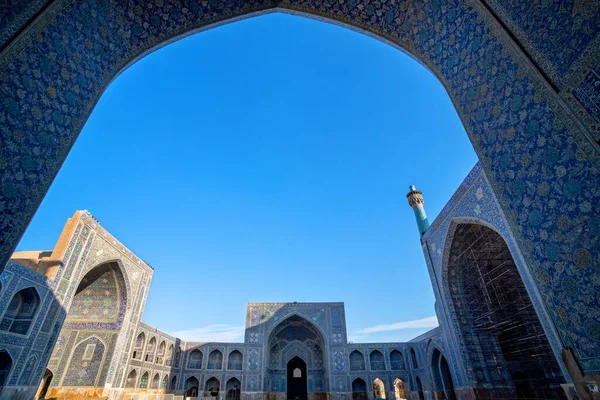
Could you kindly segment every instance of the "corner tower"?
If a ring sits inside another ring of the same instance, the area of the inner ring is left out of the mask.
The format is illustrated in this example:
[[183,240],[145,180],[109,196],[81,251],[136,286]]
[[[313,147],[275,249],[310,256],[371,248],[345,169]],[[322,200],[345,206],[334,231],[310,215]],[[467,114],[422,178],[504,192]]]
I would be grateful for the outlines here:
[[429,224],[426,213],[424,209],[424,199],[421,191],[418,191],[414,185],[410,185],[410,190],[407,196],[409,205],[413,209],[415,216],[419,232],[422,237],[429,227]]

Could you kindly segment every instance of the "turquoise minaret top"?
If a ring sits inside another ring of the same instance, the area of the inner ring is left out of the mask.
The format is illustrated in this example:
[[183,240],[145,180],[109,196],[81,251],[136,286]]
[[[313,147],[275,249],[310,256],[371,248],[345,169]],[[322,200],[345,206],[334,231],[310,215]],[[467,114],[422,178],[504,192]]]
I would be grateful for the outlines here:
[[424,209],[424,200],[421,191],[416,190],[415,185],[410,185],[410,191],[407,195],[409,205],[413,208],[415,217],[417,222],[418,230],[422,237],[429,227],[429,224],[426,213]]

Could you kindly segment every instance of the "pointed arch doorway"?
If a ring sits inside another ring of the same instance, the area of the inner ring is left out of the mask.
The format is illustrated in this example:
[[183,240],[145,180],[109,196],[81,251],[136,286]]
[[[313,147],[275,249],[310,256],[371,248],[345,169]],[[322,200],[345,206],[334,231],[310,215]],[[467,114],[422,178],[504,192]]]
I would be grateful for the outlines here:
[[287,400],[307,400],[307,365],[302,359],[296,356],[287,363]]

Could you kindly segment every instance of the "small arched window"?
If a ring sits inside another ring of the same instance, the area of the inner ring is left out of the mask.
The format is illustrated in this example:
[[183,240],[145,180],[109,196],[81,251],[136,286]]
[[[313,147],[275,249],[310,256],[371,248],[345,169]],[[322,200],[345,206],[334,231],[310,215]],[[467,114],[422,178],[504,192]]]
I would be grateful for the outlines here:
[[27,334],[39,307],[40,302],[39,293],[32,287],[21,290],[14,295],[8,307],[0,324],[0,330],[25,335]]
[[149,362],[153,362],[154,353],[156,345],[156,339],[157,338],[153,337],[148,341],[148,343],[146,347],[146,352],[145,356],[144,361]]
[[371,370],[385,370],[385,363],[383,354],[379,351],[378,350],[374,350],[370,355],[370,364]]
[[349,358],[350,366],[350,370],[354,371],[359,370],[365,370],[365,362],[364,357],[362,353],[356,350],[355,350],[350,353]]
[[126,379],[125,387],[128,388],[135,388],[137,379],[137,372],[134,368],[134,370],[130,371]]
[[148,384],[149,376],[148,372],[145,372],[140,379],[139,388],[144,389],[148,388]]
[[172,364],[173,351],[174,347],[172,343],[171,345],[169,345],[166,356],[166,364],[167,366],[171,366]]
[[385,386],[383,382],[380,378],[376,378],[373,382],[373,393],[374,399],[386,399],[386,393]]
[[143,356],[143,354],[145,343],[145,335],[142,331],[137,337],[136,340],[132,354],[132,358],[134,359],[141,360]]
[[164,358],[166,347],[166,343],[167,342],[163,341],[159,345],[155,363],[161,365],[164,363]]
[[195,349],[189,354],[188,364],[187,368],[192,369],[201,369],[202,367],[203,354],[202,353],[199,349]]
[[362,379],[360,378],[356,378],[352,383],[352,399],[355,400],[366,400],[368,399],[367,390],[367,386],[366,382]]
[[406,386],[404,382],[401,378],[398,378],[394,380],[394,384],[395,394],[396,400],[406,400],[407,398],[406,390]]
[[390,354],[391,369],[394,370],[403,370],[405,369],[405,365],[402,353],[401,352],[397,350],[393,350]]
[[237,350],[233,350],[229,355],[228,360],[228,365],[227,369],[230,370],[242,370],[243,364],[243,358],[242,353]]
[[212,377],[206,382],[205,386],[205,390],[207,394],[213,397],[217,397],[219,393],[220,389],[220,383],[218,379],[216,377]]
[[222,369],[223,356],[220,350],[214,350],[210,353],[208,363],[208,369]]
[[156,389],[160,388],[159,387],[160,377],[158,373],[157,372],[154,376],[154,377],[151,384],[151,388]]

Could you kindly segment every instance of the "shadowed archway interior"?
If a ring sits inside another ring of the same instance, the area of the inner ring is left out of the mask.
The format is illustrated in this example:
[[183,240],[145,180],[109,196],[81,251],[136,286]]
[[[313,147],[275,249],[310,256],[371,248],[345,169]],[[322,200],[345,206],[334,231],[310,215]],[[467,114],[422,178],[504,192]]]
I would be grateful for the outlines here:
[[[295,387],[292,395],[306,399],[306,393],[320,393],[326,391],[326,366],[324,354],[325,348],[325,341],[321,332],[313,323],[301,316],[295,314],[284,319],[274,327],[269,336],[269,347],[268,365],[271,376],[270,392],[287,392],[290,397],[289,377],[297,369],[301,373],[295,382],[304,382],[305,384]],[[294,368],[290,370],[290,360],[294,360]]]
[[301,358],[296,356],[287,363],[287,400],[307,400],[307,367],[305,362]]
[[[536,398],[565,398],[560,386],[564,381],[561,372],[508,246],[502,237],[495,231],[482,225],[465,223],[458,226],[452,239],[448,264],[449,283],[453,307],[462,337],[464,355],[471,363],[473,370],[470,376],[476,387],[489,382],[495,386],[495,396],[499,398],[521,396],[525,393],[534,394]],[[444,370],[436,369],[438,379],[443,388]],[[442,368],[442,355],[434,352],[438,368]]]

